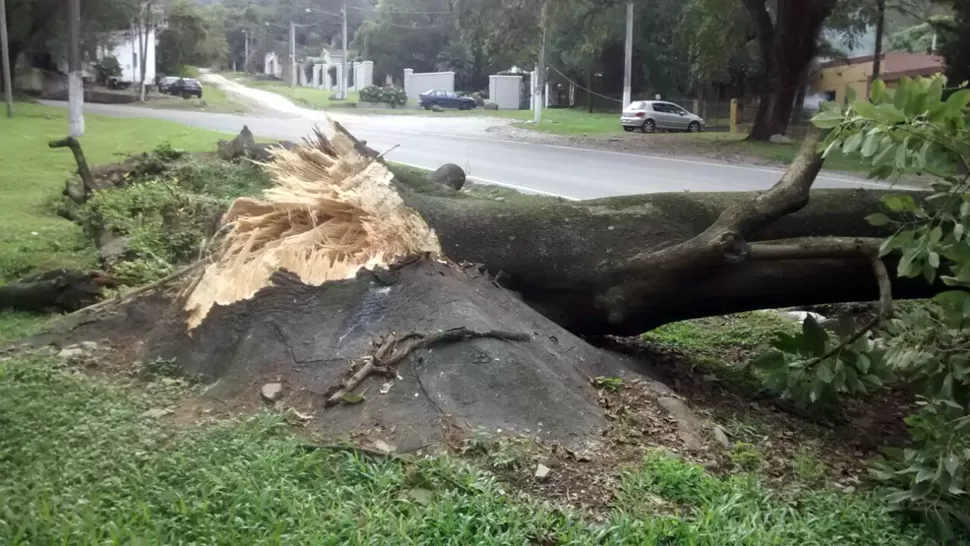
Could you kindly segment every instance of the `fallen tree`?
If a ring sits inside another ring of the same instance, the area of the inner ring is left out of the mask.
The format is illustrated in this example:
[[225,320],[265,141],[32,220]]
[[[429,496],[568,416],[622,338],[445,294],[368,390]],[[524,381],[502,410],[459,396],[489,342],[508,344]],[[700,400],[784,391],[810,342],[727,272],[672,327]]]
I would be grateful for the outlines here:
[[[592,377],[631,377],[650,372],[636,362],[590,346],[575,334],[639,333],[657,324],[690,317],[765,307],[818,303],[926,293],[933,288],[890,279],[874,262],[873,242],[885,233],[867,223],[863,216],[880,208],[878,191],[809,191],[821,164],[813,134],[788,172],[771,191],[754,194],[658,194],[581,202],[517,195],[501,201],[476,197],[416,176],[395,176],[375,153],[334,123],[330,139],[319,133],[302,147],[276,150],[266,167],[276,182],[260,199],[238,198],[226,213],[223,245],[171,298],[146,294],[68,332],[67,340],[125,336],[140,340],[143,359],[175,359],[186,373],[219,381],[209,392],[214,399],[257,398],[258,385],[271,381],[325,416],[323,428],[342,433],[374,426],[407,446],[442,438],[442,426],[478,426],[517,432],[541,431],[550,438],[580,446],[594,442],[603,425]],[[663,384],[650,379],[646,390],[676,419],[686,449],[704,442],[699,422]]]

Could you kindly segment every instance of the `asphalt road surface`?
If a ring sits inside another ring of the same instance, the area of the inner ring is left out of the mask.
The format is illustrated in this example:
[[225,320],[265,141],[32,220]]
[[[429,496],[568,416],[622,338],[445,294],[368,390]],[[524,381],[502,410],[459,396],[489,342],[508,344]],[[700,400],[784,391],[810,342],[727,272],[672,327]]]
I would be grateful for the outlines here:
[[[764,190],[774,184],[783,172],[776,169],[727,164],[697,159],[641,155],[510,140],[486,130],[502,121],[473,117],[385,116],[334,114],[334,118],[374,149],[382,152],[398,146],[386,156],[388,160],[431,169],[446,163],[454,163],[464,168],[471,180],[510,187],[533,193],[581,199],[654,192]],[[297,107],[279,95],[247,88],[247,93],[270,95],[277,103],[274,113],[254,116],[143,108],[125,105],[85,104],[85,112],[122,117],[145,117],[165,119],[192,126],[235,134],[246,124],[256,136],[297,141],[310,133],[314,125],[325,125],[322,113]],[[887,187],[879,184],[849,177],[822,174],[815,183],[816,188]]]

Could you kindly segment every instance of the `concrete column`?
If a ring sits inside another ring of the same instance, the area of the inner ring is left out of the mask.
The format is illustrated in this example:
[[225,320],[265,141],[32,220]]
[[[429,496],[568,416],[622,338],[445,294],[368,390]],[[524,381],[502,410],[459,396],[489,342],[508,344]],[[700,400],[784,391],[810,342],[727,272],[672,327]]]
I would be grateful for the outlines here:
[[411,93],[410,86],[411,88],[411,80],[414,70],[407,67],[404,71],[404,78],[403,85],[405,93],[410,97]]
[[361,63],[356,61],[352,63],[353,85],[350,89],[352,91],[357,91],[361,88],[359,84],[360,74],[359,70]]

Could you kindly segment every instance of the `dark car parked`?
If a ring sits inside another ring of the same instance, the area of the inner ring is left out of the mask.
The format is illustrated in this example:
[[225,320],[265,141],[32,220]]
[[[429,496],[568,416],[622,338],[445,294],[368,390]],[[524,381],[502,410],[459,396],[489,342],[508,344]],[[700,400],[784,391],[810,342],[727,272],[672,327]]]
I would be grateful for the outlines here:
[[181,78],[169,86],[168,90],[170,94],[180,96],[184,98],[188,98],[194,96],[200,98],[203,96],[203,91],[201,83],[198,80],[190,78]]
[[459,96],[454,91],[436,90],[431,90],[419,95],[419,105],[426,109],[430,109],[434,106],[438,106],[442,108],[456,108],[462,110],[474,109],[477,105],[475,100],[469,97]]
[[162,93],[167,93],[170,91],[170,87],[179,80],[179,77],[167,76],[159,79],[157,83],[158,91]]

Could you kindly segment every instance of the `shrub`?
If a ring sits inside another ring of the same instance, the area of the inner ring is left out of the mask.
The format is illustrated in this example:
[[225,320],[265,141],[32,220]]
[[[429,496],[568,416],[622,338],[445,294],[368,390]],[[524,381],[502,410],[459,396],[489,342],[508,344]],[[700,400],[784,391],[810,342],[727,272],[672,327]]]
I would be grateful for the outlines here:
[[945,100],[946,77],[940,76],[901,80],[894,90],[878,80],[873,83],[869,101],[851,98],[847,107],[828,102],[812,120],[817,127],[827,130],[825,156],[835,149],[871,165],[870,178],[896,180],[909,171],[928,173],[936,178],[925,206],[908,195],[885,197],[886,212],[873,214],[866,219],[875,226],[892,226],[894,233],[879,248],[880,258],[898,253],[897,276],[943,282],[955,289],[935,296],[933,304],[914,308],[882,323],[879,343],[868,343],[863,335],[857,343],[844,342],[829,349],[828,335],[807,318],[803,335],[798,339],[780,339],[775,352],[761,356],[758,362],[767,373],[768,387],[807,402],[833,401],[836,394],[861,392],[880,385],[889,374],[907,381],[919,398],[917,412],[906,419],[913,440],[909,449],[887,453],[888,459],[872,464],[873,476],[887,483],[887,499],[896,509],[921,518],[934,534],[945,541],[970,535],[970,478],[966,470],[970,460],[970,270],[970,177],[965,170],[970,161],[970,122],[967,115],[970,93],[963,84]]
[[361,102],[378,103],[387,104],[393,106],[404,106],[407,102],[407,95],[403,90],[392,87],[381,87],[373,85],[363,88],[359,94]]
[[104,56],[98,63],[94,65],[95,75],[96,82],[100,85],[105,85],[110,78],[115,77],[120,77],[122,74],[122,69],[117,59],[113,56]]
[[84,206],[63,200],[59,205],[93,238],[99,233],[106,230],[127,240],[127,251],[122,261],[114,265],[114,273],[122,281],[133,284],[152,281],[173,271],[177,266],[189,263],[198,258],[210,242],[220,218],[230,201],[237,197],[254,194],[268,185],[268,178],[257,166],[247,163],[233,163],[212,159],[197,159],[165,144],[134,161],[122,187],[97,192]]

